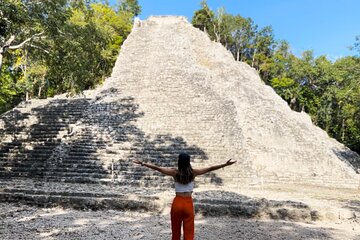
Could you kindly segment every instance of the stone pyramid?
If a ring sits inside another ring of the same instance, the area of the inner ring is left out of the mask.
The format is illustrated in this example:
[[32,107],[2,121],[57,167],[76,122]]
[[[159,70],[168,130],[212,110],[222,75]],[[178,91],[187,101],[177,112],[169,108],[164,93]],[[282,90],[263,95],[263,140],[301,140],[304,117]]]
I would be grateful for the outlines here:
[[158,173],[133,165],[131,160],[138,159],[165,166],[175,166],[179,152],[187,152],[192,155],[193,167],[199,167],[222,163],[231,158],[238,160],[237,165],[202,176],[197,180],[198,186],[224,186],[236,188],[272,184],[298,184],[352,188],[359,188],[359,175],[360,157],[313,125],[307,114],[292,111],[282,99],[269,87],[263,84],[256,71],[244,63],[236,62],[232,56],[221,44],[212,42],[206,34],[195,28],[183,17],[163,16],[135,22],[133,30],[123,45],[112,74],[100,88],[85,92],[82,97],[68,98],[63,95],[48,99],[25,102],[0,117],[0,181],[5,188],[0,193],[0,200],[44,203],[60,201],[63,205],[72,205],[77,201],[90,197],[86,204],[98,204],[101,199],[103,205],[110,204],[103,199],[121,199],[115,204],[122,205],[129,199],[129,192],[141,196],[136,203],[127,208],[136,208],[152,198],[151,193],[160,189],[168,190],[172,183],[172,179],[161,177]]
[[182,17],[152,17],[144,22],[138,22],[122,49],[111,78],[106,81],[104,88],[114,88],[120,91],[122,95],[133,97],[143,115],[135,124],[150,137],[161,135],[181,136],[188,145],[193,145],[202,150],[206,156],[197,166],[218,163],[229,158],[239,159],[237,166],[216,173],[217,177],[228,184],[293,183],[300,183],[333,186],[352,187],[359,187],[359,176],[358,171],[360,160],[359,156],[333,139],[328,137],[327,133],[312,124],[310,117],[306,114],[292,111],[284,101],[269,87],[263,84],[256,71],[244,63],[234,61],[233,57],[221,44],[210,41],[206,34],[194,28]]

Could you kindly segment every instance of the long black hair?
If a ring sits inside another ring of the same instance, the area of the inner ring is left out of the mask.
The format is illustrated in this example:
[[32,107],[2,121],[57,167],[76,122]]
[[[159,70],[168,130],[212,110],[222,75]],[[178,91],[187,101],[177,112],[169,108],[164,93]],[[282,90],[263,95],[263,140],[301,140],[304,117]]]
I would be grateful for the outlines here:
[[195,179],[194,178],[193,170],[190,163],[190,155],[189,155],[185,153],[181,153],[180,155],[179,153],[178,164],[178,172],[175,177],[175,181],[176,181],[182,184],[187,184]]

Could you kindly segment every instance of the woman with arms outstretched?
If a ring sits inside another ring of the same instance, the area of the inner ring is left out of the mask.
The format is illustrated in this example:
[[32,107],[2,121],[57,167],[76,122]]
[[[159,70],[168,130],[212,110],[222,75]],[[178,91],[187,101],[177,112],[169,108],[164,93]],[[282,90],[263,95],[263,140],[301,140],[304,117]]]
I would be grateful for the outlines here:
[[206,168],[196,169],[192,169],[190,162],[190,156],[185,153],[180,153],[178,160],[178,168],[161,167],[153,164],[143,162],[138,160],[134,160],[133,162],[149,168],[160,172],[166,175],[174,177],[175,183],[175,189],[176,195],[173,201],[171,209],[172,240],[180,240],[181,234],[181,226],[183,223],[184,240],[194,240],[194,210],[192,198],[192,193],[194,185],[194,181],[195,177],[233,164],[237,161],[229,160],[223,164],[211,166]]

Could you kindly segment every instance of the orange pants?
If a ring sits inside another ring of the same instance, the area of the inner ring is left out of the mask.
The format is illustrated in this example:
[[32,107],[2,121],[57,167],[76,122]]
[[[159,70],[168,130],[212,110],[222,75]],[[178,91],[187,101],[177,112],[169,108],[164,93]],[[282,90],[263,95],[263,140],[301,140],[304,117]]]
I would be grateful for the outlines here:
[[193,240],[194,238],[194,212],[193,201],[191,196],[188,197],[176,196],[173,201],[171,209],[171,214],[172,236],[172,240],[180,240],[181,234],[181,226],[183,223],[184,239],[185,240]]

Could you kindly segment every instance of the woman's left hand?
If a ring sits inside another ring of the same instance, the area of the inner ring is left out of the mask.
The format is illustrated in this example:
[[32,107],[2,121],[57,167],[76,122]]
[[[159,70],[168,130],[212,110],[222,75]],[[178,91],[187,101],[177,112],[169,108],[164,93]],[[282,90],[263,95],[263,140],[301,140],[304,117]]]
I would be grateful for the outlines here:
[[143,162],[138,160],[133,160],[133,163],[141,165],[143,165]]

